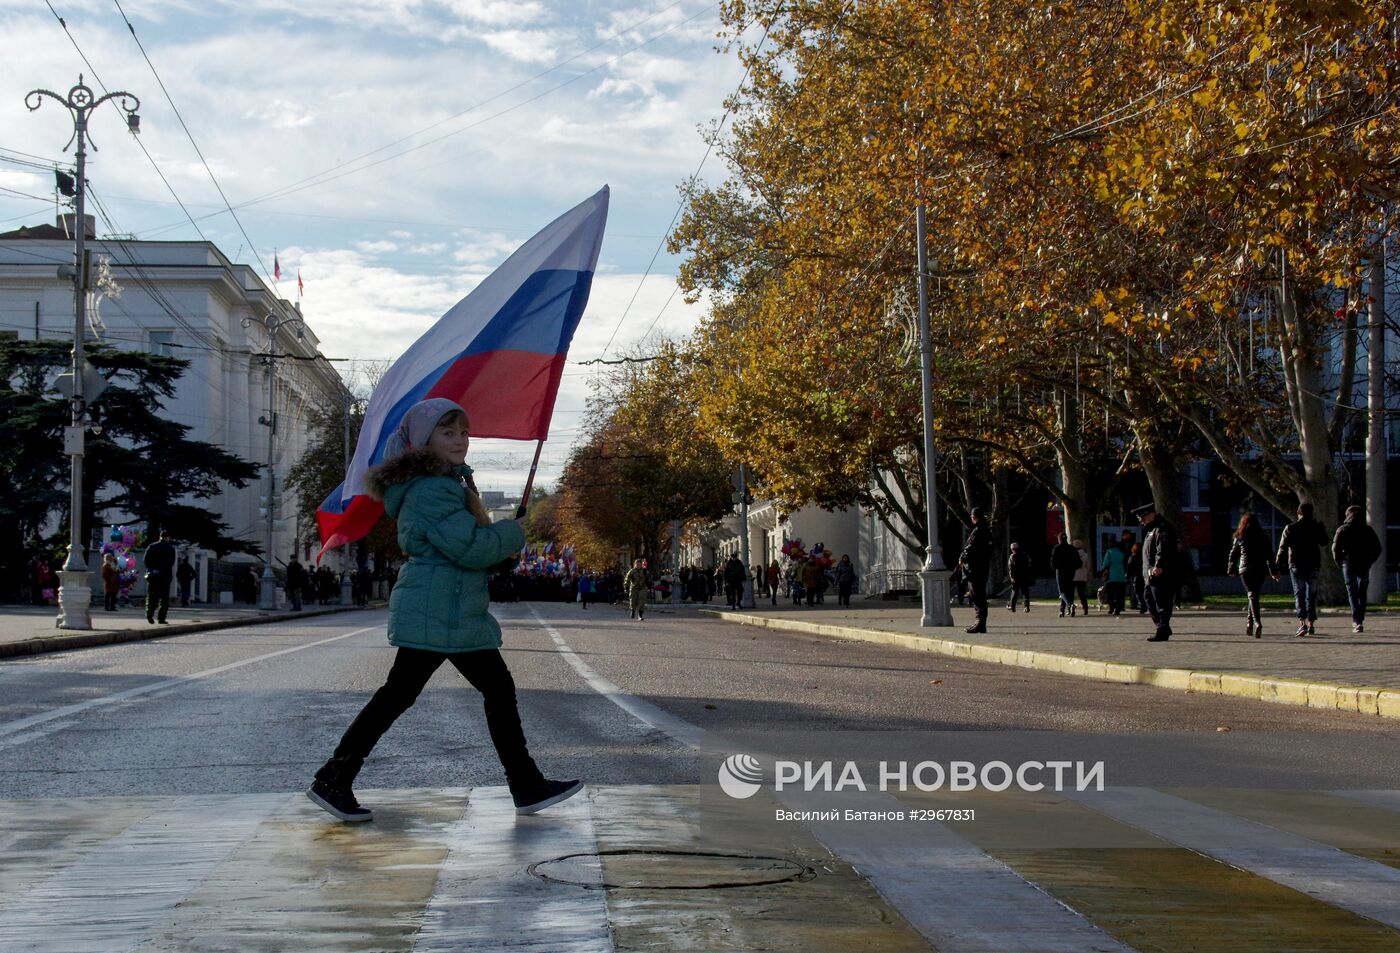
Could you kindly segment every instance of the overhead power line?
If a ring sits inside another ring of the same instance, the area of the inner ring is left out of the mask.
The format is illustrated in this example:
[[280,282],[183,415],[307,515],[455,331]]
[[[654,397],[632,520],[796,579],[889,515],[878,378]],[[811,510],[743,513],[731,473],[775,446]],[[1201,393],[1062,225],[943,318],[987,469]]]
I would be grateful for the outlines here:
[[248,235],[197,143],[156,68],[148,55],[135,30],[134,26],[126,15],[118,0],[113,0],[131,35],[192,146],[195,152],[229,213],[256,259],[266,278],[275,282],[275,277],[267,269],[261,258],[256,245]]

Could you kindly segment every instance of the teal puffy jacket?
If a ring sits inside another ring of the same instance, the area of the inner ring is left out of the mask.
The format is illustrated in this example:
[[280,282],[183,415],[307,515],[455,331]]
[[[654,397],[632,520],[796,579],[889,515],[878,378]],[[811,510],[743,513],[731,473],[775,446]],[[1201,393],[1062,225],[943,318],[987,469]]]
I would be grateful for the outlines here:
[[388,637],[393,645],[449,653],[499,648],[502,643],[500,626],[488,611],[487,569],[518,553],[526,541],[518,522],[512,520],[480,527],[466,506],[465,487],[472,473],[470,467],[445,468],[425,451],[411,451],[372,471],[367,480],[371,494],[383,499],[386,512],[397,521],[398,544],[408,560],[401,570],[391,595]]

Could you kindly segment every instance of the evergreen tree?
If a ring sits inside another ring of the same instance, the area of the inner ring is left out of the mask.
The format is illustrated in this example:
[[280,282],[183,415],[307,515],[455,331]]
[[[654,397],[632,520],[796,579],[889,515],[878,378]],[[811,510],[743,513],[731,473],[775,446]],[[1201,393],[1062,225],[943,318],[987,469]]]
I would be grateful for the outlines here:
[[[89,347],[88,362],[112,382],[88,409],[92,425],[85,442],[83,526],[93,528],[111,513],[145,525],[152,537],[163,530],[221,556],[233,552],[260,553],[257,543],[228,536],[228,526],[196,501],[208,500],[229,487],[244,488],[261,468],[213,444],[188,439],[189,427],[160,416],[189,362],[173,357],[113,349],[97,343]],[[61,526],[49,542],[56,551],[67,537],[68,459],[62,452],[62,430],[71,421],[67,399],[53,389],[54,380],[70,366],[70,345],[60,341],[0,340],[0,478],[9,489],[0,502],[0,595],[14,597],[37,538],[54,516],[61,517]]]

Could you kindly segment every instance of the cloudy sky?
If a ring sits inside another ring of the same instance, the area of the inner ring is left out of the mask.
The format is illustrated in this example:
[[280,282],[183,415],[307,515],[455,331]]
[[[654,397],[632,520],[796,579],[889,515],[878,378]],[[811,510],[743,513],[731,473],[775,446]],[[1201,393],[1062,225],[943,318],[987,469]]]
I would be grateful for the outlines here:
[[[733,53],[718,52],[719,4],[704,0],[123,0],[121,5],[243,226],[233,221],[112,0],[49,0],[92,67],[87,66],[44,0],[0,0],[0,151],[0,197],[0,229],[52,219],[52,176],[3,160],[14,152],[60,159],[72,125],[55,103],[28,114],[23,94],[38,86],[66,92],[81,72],[141,97],[143,155],[114,110],[95,116],[88,177],[117,229],[147,239],[199,239],[200,232],[233,259],[271,270],[275,251],[281,263],[283,294],[294,297],[298,269],[307,285],[303,308],[327,355],[361,360],[392,359],[531,234],[605,184],[613,187],[609,223],[588,312],[576,336],[539,480],[557,477],[579,426],[590,372],[576,362],[597,357],[622,320],[609,355],[651,334],[683,334],[696,321],[698,310],[673,294],[676,262],[662,251],[646,280],[642,279],[677,208],[677,185],[700,167],[706,148],[699,130],[717,121],[743,73]],[[519,489],[533,445],[481,440],[472,451],[486,487]],[[713,182],[724,170],[712,155],[701,174]]]

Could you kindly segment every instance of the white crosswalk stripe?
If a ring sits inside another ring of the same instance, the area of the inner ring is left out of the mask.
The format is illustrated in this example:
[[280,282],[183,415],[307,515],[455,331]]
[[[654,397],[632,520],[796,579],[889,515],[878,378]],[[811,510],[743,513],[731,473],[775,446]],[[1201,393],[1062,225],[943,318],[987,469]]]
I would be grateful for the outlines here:
[[1176,844],[1387,925],[1400,929],[1400,870],[1359,857],[1326,844],[1159,791],[1143,788],[1123,788],[1066,795],[1089,808]]
[[539,815],[518,818],[506,787],[473,788],[463,818],[449,831],[448,850],[413,949],[427,953],[508,950],[521,953],[611,953],[612,949],[604,890],[562,889],[528,873],[530,863],[553,857],[597,851],[587,790]]
[[232,798],[187,798],[169,810],[152,814],[0,906],[0,952],[106,953],[132,948],[227,857],[246,841],[279,802],[286,800],[284,795],[251,795]]

